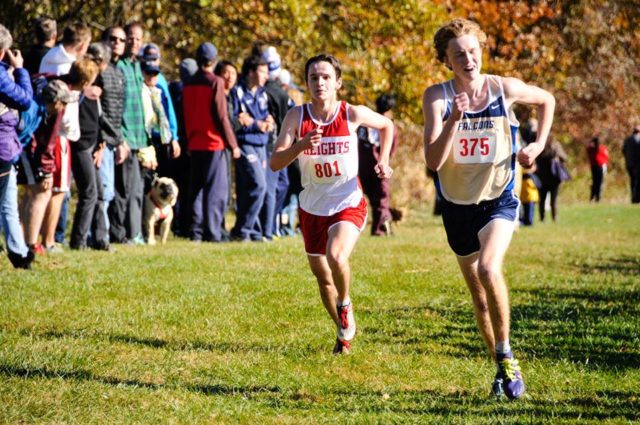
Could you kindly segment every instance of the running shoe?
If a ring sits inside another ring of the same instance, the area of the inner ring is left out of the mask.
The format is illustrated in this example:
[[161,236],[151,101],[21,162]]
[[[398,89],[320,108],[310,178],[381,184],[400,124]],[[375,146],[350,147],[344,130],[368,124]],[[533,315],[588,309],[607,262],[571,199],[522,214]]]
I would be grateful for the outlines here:
[[352,303],[350,302],[349,304],[341,306],[337,306],[338,316],[339,316],[338,333],[338,338],[344,341],[349,341],[353,339],[355,335],[356,331],[356,325],[354,316]]
[[504,390],[504,380],[500,372],[497,372],[492,386],[492,392],[494,396],[499,397],[503,396],[505,395]]
[[337,338],[336,343],[333,350],[333,354],[337,355],[342,354],[349,354],[351,349],[351,345],[349,341],[342,340],[339,338]]
[[146,245],[146,242],[142,234],[138,234],[131,240],[133,244],[134,245]]
[[501,380],[503,393],[510,399],[518,399],[525,393],[525,386],[518,362],[514,357],[512,351],[505,354],[497,354],[497,360],[498,370],[493,386],[494,394],[496,394],[496,383]]
[[35,243],[37,244],[31,245],[29,246],[29,250],[35,254],[40,255],[45,253],[45,249],[43,245],[39,243]]
[[54,244],[50,246],[46,246],[45,249],[47,254],[60,254],[64,253],[64,249],[63,249],[61,244],[57,243],[54,243]]

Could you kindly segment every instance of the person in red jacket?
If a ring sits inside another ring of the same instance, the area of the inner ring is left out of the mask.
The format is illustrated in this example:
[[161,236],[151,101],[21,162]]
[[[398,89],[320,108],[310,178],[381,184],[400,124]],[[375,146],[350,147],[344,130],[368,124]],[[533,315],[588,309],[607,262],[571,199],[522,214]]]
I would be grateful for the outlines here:
[[605,145],[601,144],[598,137],[593,137],[587,147],[587,152],[591,166],[592,178],[590,201],[600,202],[604,178],[606,174],[607,165],[609,156],[607,147]]
[[196,60],[199,69],[183,86],[183,110],[185,130],[190,156],[190,183],[189,204],[192,208],[191,217],[190,238],[194,241],[224,242],[222,226],[227,204],[229,181],[224,151],[226,147],[230,147],[234,159],[240,158],[241,153],[228,117],[226,96],[224,91],[225,81],[212,73],[217,61],[217,50],[212,43],[206,42],[199,46],[196,53]]

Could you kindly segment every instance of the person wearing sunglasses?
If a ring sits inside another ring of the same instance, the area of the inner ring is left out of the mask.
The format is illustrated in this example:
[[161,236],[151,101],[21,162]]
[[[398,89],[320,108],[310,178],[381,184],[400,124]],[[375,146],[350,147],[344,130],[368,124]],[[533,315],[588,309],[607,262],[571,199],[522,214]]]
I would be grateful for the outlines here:
[[107,228],[110,228],[110,220],[114,211],[113,201],[115,197],[115,163],[121,164],[126,158],[129,151],[122,135],[122,116],[124,107],[125,85],[125,78],[121,69],[116,65],[125,52],[126,35],[124,29],[119,26],[111,26],[104,31],[102,38],[111,48],[112,55],[109,65],[99,75],[98,80],[103,90],[100,100],[104,117],[112,124],[114,131],[113,135],[100,132],[100,139],[105,145],[99,170],[100,178],[103,188],[103,199],[104,213],[107,219]]

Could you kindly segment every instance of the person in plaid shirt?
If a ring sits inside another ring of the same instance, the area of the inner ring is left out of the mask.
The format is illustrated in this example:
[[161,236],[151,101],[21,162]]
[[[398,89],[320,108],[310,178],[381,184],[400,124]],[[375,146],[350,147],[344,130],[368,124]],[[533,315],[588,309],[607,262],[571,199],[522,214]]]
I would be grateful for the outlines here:
[[110,240],[115,243],[125,243],[130,241],[137,244],[143,244],[144,240],[142,236],[142,209],[144,182],[140,164],[137,155],[138,150],[147,147],[147,137],[144,124],[144,115],[141,97],[143,78],[137,56],[142,44],[144,30],[141,23],[135,22],[124,27],[127,37],[125,55],[118,61],[117,66],[123,73],[125,78],[125,98],[122,122],[122,133],[124,149],[118,150],[115,171],[116,195],[114,201],[112,219],[110,226]]

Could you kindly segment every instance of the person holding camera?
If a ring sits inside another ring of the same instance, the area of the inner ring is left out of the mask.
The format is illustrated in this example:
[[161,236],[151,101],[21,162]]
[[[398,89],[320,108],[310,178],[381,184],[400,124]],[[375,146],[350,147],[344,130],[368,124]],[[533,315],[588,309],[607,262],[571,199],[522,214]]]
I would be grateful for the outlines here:
[[[28,71],[23,68],[23,59],[20,51],[10,51],[13,40],[11,34],[4,26],[0,24],[0,186],[0,205],[2,209],[3,225],[7,239],[7,246],[10,260],[15,267],[27,268],[34,257],[29,254],[15,226],[11,226],[7,218],[10,214],[14,219],[17,215],[17,191],[15,175],[13,164],[21,154],[22,146],[19,140],[16,128],[18,124],[19,116],[18,111],[28,110],[32,100],[33,94]],[[5,202],[5,196],[13,197]],[[18,233],[15,238],[11,235]],[[16,219],[10,222],[15,223]]]

